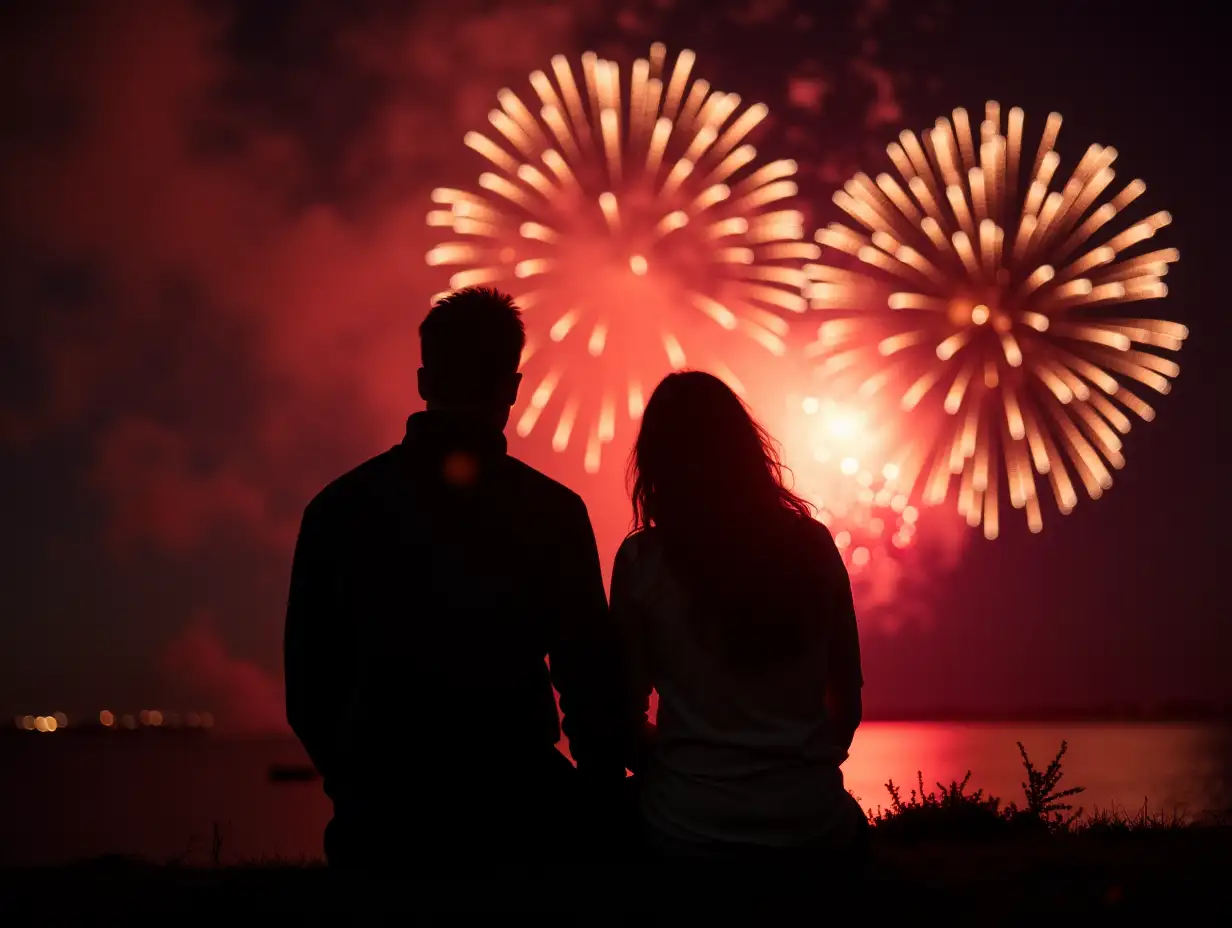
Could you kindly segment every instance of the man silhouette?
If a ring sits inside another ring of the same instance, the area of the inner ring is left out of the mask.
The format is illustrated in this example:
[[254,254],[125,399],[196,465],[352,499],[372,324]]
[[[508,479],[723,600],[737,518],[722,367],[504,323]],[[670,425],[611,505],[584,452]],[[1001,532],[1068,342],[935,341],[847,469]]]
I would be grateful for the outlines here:
[[[428,410],[409,416],[404,441],[328,485],[305,510],[293,564],[284,644],[288,719],[322,776],[335,813],[326,833],[326,853],[331,865],[429,864],[450,867],[539,865],[547,843],[561,843],[565,822],[575,821],[576,782],[625,776],[613,733],[611,646],[598,554],[586,507],[578,495],[507,454],[504,430],[520,384],[519,364],[525,338],[519,311],[509,296],[487,288],[468,288],[439,300],[420,327],[422,361],[417,383]],[[561,734],[552,686],[556,684],[576,772],[554,746]]]

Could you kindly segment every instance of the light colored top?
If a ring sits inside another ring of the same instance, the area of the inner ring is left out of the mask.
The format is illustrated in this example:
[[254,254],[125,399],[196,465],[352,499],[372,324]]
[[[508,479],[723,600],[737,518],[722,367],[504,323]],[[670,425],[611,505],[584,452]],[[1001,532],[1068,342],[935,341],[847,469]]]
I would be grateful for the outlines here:
[[634,702],[644,707],[652,685],[659,693],[657,737],[641,776],[641,813],[652,827],[677,839],[788,846],[809,842],[844,843],[854,834],[863,813],[845,790],[840,766],[847,752],[834,735],[826,705],[827,675],[837,660],[846,661],[847,675],[857,694],[860,685],[858,640],[847,575],[827,529],[816,524],[819,601],[800,603],[827,627],[797,655],[763,675],[736,674],[698,641],[689,619],[689,594],[671,572],[655,529],[634,534],[621,545],[613,570],[611,600],[614,620],[626,643]]

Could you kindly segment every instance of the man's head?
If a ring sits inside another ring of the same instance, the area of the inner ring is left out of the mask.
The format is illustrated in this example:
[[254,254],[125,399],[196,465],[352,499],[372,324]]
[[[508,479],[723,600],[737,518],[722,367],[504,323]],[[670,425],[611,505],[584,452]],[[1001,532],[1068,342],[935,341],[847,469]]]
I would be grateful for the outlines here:
[[516,397],[521,378],[518,368],[525,341],[525,333],[520,311],[510,296],[491,288],[471,287],[454,292],[438,301],[420,326],[422,365],[418,372],[419,392],[429,409],[462,413],[504,428]]

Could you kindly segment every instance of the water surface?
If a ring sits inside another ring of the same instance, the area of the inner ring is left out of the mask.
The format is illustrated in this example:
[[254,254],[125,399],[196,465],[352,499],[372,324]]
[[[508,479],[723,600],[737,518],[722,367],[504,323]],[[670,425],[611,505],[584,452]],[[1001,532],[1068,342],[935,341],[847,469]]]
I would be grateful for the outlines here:
[[[305,764],[306,758],[294,740],[232,740],[216,737],[10,735],[0,742],[0,781],[5,807],[0,830],[0,864],[54,863],[117,852],[161,859],[180,857],[199,862],[209,861],[217,823],[222,861],[264,857],[315,858],[321,854],[321,834],[330,812],[319,783],[273,783],[268,776],[271,765]],[[847,785],[866,808],[887,804],[886,780],[910,788],[921,769],[929,789],[972,772],[971,785],[1007,799],[1020,799],[1024,776],[1015,741],[1023,741],[1037,767],[1045,767],[1064,738],[1069,741],[1063,785],[1087,787],[1077,801],[1086,807],[1139,809],[1146,799],[1154,810],[1192,814],[1232,808],[1232,729],[1200,724],[871,723],[862,726],[844,769]]]

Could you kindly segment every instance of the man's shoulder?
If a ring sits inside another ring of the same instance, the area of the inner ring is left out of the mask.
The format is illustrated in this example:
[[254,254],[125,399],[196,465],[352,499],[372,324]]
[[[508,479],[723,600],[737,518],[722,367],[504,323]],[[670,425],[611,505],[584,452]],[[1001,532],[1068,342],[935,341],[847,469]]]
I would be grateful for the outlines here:
[[317,493],[309,503],[307,508],[309,512],[325,513],[334,512],[338,507],[350,507],[358,500],[378,492],[396,473],[399,448],[396,446],[369,459],[333,480]]
[[565,508],[585,508],[584,502],[578,493],[515,457],[507,456],[506,461],[509,477],[523,495],[537,503]]

